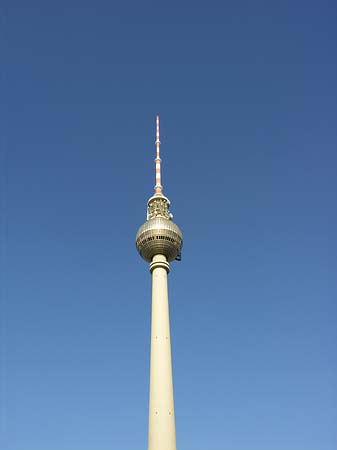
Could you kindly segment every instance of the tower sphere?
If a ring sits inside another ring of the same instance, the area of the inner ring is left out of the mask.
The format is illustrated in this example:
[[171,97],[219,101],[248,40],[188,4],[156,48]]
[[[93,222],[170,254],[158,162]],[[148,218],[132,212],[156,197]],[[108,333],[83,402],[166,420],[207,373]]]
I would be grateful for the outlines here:
[[136,236],[136,244],[138,251],[144,260],[151,262],[153,257],[156,255],[161,254],[165,256],[169,262],[180,257],[183,240],[182,242],[182,234],[178,226],[169,219],[167,218],[157,216],[146,221],[139,229]]

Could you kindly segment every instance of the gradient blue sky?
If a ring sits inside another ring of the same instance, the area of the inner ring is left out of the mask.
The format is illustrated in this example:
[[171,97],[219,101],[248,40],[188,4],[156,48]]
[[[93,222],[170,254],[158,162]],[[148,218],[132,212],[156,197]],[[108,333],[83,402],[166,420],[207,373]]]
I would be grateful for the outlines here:
[[336,270],[336,190],[336,90],[336,1],[213,1],[203,2],[29,1],[3,0],[1,7],[2,137],[1,145],[3,330],[1,436],[3,450],[134,450],[147,448],[150,309],[150,274],[134,248],[134,236],[146,216],[146,199],[153,193],[155,113],[161,114],[164,191],[172,203],[172,211],[185,236],[182,263],[173,263],[169,279],[178,449],[183,450],[333,450],[337,449]]

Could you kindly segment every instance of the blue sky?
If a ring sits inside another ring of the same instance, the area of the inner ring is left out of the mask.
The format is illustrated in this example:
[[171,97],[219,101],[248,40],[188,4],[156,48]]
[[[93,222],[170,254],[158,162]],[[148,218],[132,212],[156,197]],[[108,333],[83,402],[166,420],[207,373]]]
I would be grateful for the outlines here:
[[2,100],[1,180],[2,330],[1,447],[5,450],[131,450],[146,448],[149,368],[150,300],[151,281],[146,263],[136,254],[134,236],[146,217],[146,200],[154,193],[155,115],[160,113],[164,192],[171,199],[174,218],[184,232],[183,262],[172,264],[169,282],[178,449],[185,450],[335,450],[337,442],[336,345],[336,186],[336,6],[334,1],[121,2],[105,1],[3,1],[1,8]]

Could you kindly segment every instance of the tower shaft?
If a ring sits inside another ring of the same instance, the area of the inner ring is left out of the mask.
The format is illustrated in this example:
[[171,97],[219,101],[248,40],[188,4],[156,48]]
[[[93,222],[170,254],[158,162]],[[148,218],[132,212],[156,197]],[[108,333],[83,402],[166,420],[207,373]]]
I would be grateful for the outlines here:
[[152,308],[151,331],[150,384],[149,419],[148,450],[176,450],[176,440],[173,391],[172,370],[171,354],[170,331],[168,293],[167,275],[169,271],[169,265],[164,255],[155,255],[150,265],[150,270],[152,274]]

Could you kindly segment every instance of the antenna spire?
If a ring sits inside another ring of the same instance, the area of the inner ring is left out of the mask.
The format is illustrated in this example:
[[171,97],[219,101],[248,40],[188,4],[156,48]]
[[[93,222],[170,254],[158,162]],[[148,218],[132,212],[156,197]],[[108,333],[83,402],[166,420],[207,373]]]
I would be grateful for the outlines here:
[[158,114],[156,117],[156,142],[155,140],[156,148],[156,157],[155,161],[156,167],[156,180],[155,191],[155,195],[162,195],[161,174],[161,168],[160,147],[160,118]]

